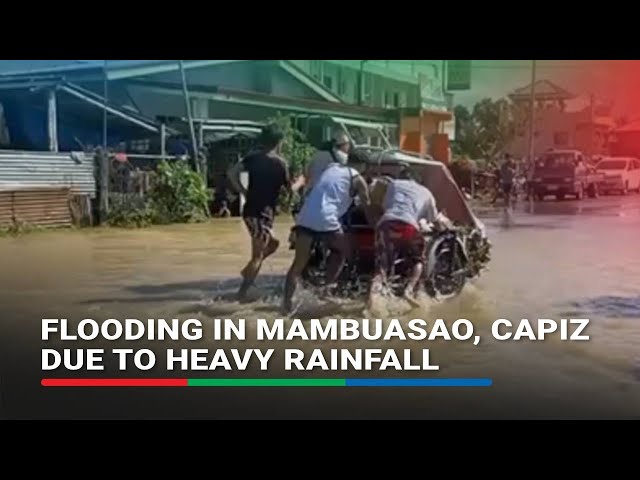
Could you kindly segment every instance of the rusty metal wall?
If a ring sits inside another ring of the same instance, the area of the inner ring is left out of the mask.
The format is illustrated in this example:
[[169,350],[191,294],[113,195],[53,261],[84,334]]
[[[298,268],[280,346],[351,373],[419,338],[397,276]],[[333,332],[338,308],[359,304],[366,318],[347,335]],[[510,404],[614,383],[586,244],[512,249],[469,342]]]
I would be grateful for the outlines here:
[[62,187],[43,188],[34,187],[25,189],[9,190],[0,190],[0,227],[6,227],[15,224],[23,224],[47,227],[63,227],[72,225],[72,219],[69,201],[70,195],[69,189]]
[[95,199],[96,187],[93,156],[80,153],[27,152],[20,151],[0,151],[0,190],[8,190],[29,187],[68,187],[73,195],[87,195]]

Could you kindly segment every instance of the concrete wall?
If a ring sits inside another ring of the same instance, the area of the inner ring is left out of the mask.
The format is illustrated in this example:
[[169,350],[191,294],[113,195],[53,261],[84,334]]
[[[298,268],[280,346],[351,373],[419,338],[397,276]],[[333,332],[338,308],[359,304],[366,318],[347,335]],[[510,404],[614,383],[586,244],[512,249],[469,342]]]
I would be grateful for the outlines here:
[[[294,64],[338,95],[345,101],[351,103],[358,103],[359,75],[359,61],[342,61],[338,64],[330,61],[294,60]],[[394,93],[401,94],[401,106],[417,107],[419,103],[419,93],[417,81],[413,82],[405,82],[376,73],[372,73],[365,70],[365,104],[378,107],[394,107]]]
[[615,134],[616,142],[611,145],[611,154],[618,156],[630,156],[640,158],[640,131],[636,132],[630,131],[632,132],[621,132]]
[[[588,153],[591,149],[594,153],[603,153],[602,149],[606,149],[606,127],[591,126],[589,122],[591,113],[587,110],[579,112],[563,112],[554,108],[546,108],[536,113],[534,144],[536,155],[551,148],[575,148]],[[527,157],[529,152],[529,128],[526,124],[506,150],[516,157]]]

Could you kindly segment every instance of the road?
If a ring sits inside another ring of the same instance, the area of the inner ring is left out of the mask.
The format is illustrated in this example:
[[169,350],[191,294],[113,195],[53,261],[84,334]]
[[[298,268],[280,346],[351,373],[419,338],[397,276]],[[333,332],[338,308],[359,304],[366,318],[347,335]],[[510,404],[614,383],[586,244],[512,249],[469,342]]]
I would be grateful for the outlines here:
[[[40,387],[40,349],[49,346],[40,341],[40,319],[67,317],[72,325],[84,318],[200,318],[209,323],[216,318],[276,318],[283,275],[291,260],[291,252],[283,248],[266,265],[259,286],[265,298],[244,306],[229,300],[250,245],[239,219],[227,219],[204,225],[173,226],[140,230],[100,230],[38,233],[0,240],[0,304],[4,307],[0,330],[0,410],[5,418],[558,418],[640,418],[640,310],[638,236],[640,225],[640,195],[594,199],[557,202],[550,200],[533,206],[521,205],[510,228],[501,228],[500,211],[485,212],[484,218],[495,249],[489,272],[451,303],[427,306],[421,311],[396,313],[396,318],[471,318],[483,339],[479,346],[449,342],[431,345],[431,359],[441,367],[438,375],[446,377],[493,377],[494,386],[486,390],[424,389],[262,389],[258,391],[203,389],[57,389]],[[490,338],[490,324],[496,319],[589,318],[590,341],[498,342]],[[306,315],[314,317],[363,318],[362,303],[347,303],[327,309],[314,303]],[[161,352],[166,348],[212,347],[208,344],[172,342],[147,346]],[[286,238],[289,226],[283,218],[276,227],[280,238]],[[169,374],[158,367],[144,375],[164,376]],[[241,348],[267,347],[248,340]],[[288,348],[314,348],[292,342]],[[123,376],[107,364],[108,374]],[[247,371],[245,375],[264,376],[264,372]],[[355,342],[347,348],[372,347]],[[101,346],[115,349],[118,341]],[[406,347],[392,342],[382,347]],[[275,370],[271,376],[291,374]]]

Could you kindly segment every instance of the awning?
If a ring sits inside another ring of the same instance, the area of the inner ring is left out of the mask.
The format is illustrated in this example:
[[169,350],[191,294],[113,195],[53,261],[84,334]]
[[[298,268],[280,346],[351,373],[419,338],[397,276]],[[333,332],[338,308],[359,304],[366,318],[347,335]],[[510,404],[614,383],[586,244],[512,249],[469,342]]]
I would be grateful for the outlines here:
[[[194,119],[194,124],[206,132],[233,132],[260,133],[263,127],[263,124],[259,122],[222,119]],[[188,119],[183,119],[184,122],[188,122]]]
[[[382,122],[394,122],[396,117],[395,111],[374,107],[347,104],[297,97],[280,96],[252,91],[218,87],[195,86],[190,88],[190,96],[194,98],[208,99],[216,102],[250,106],[306,116],[335,116],[352,118],[365,121]],[[135,80],[130,82],[132,89],[143,89],[147,91],[164,95],[183,95],[182,91],[174,86],[159,82]]]
[[383,129],[387,127],[397,127],[397,124],[387,124],[350,119],[342,117],[333,117],[333,116],[329,118],[336,123],[345,124],[343,125],[351,126],[368,129],[376,130]]
[[58,85],[58,90],[62,91],[100,109],[106,110],[110,114],[120,118],[128,122],[136,125],[146,130],[156,133],[160,132],[159,126],[153,121],[146,119],[139,115],[111,105],[107,102],[105,102],[103,97],[71,84]]

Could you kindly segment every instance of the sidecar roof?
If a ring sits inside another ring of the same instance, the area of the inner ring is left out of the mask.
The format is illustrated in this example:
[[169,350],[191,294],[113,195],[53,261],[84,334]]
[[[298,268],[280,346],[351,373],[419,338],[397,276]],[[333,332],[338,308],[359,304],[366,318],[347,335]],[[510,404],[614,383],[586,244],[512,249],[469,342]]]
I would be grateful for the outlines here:
[[431,157],[424,158],[414,154],[397,150],[392,151],[388,150],[356,148],[350,155],[349,163],[361,172],[369,180],[387,176],[395,178],[403,167],[409,166],[414,172],[423,185],[429,189],[434,196],[438,210],[443,212],[450,219],[458,224],[470,226],[484,230],[484,226],[473,212],[447,167],[441,162],[435,160]]

